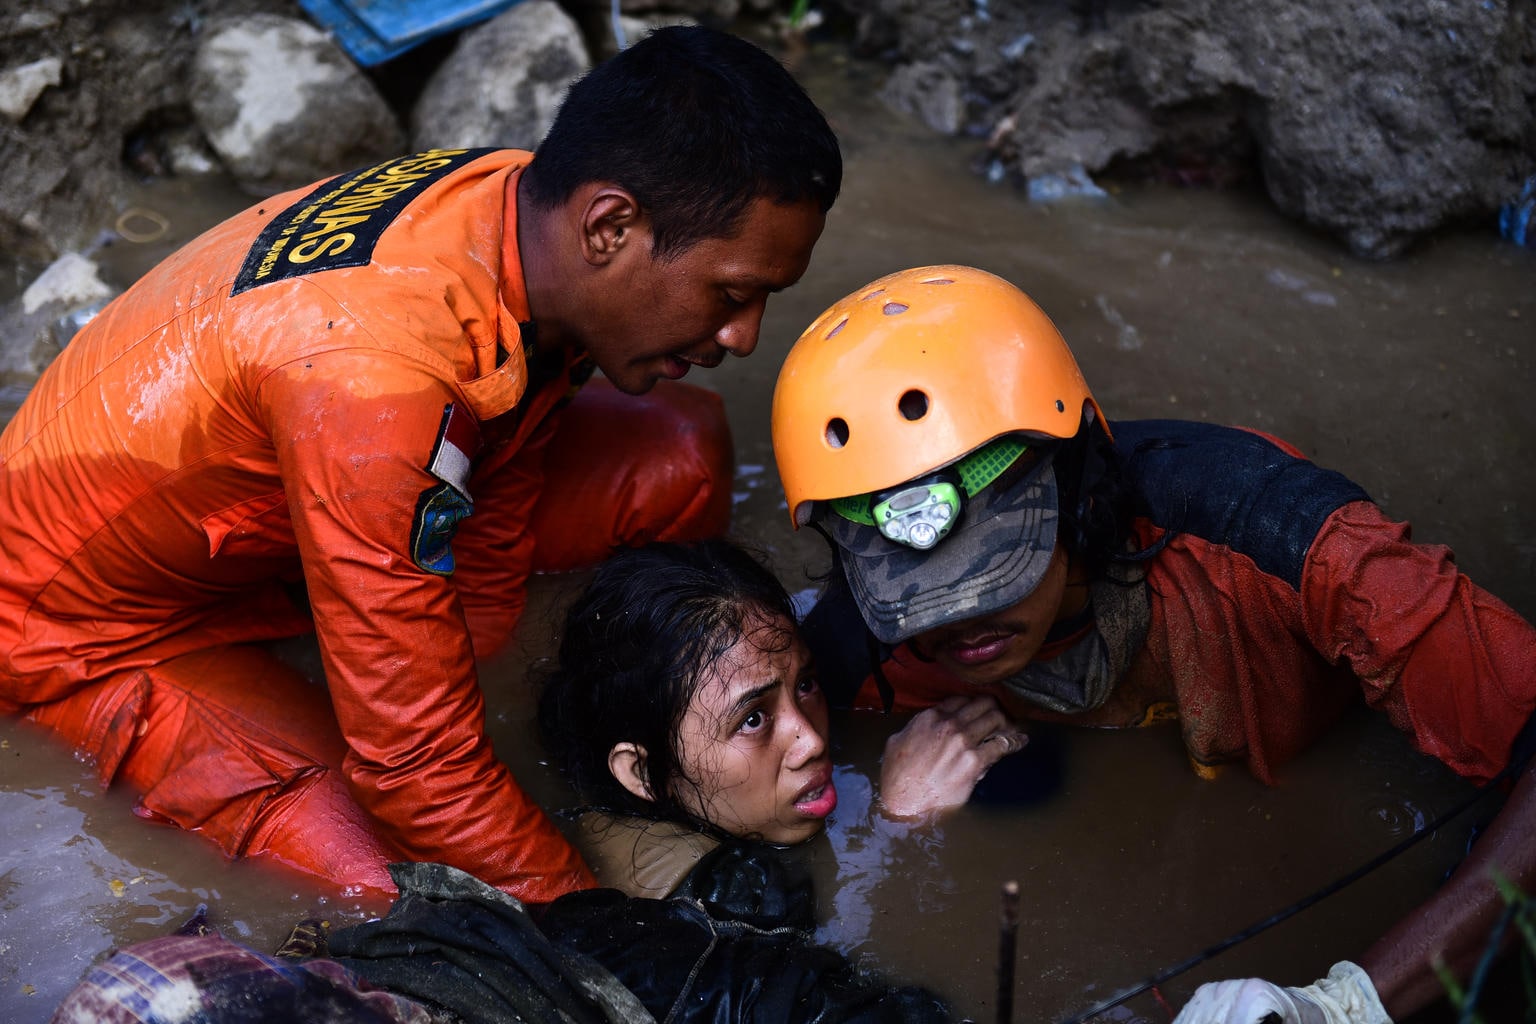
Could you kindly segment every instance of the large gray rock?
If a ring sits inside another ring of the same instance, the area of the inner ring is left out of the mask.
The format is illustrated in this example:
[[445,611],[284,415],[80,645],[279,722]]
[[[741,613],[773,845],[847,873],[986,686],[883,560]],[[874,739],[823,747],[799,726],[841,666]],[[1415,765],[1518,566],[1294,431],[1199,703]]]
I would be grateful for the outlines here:
[[416,149],[491,146],[533,149],[546,133],[571,83],[592,65],[587,48],[576,23],[554,0],[525,0],[489,21],[465,32],[445,60],[431,76],[412,113],[412,144]]
[[1272,199],[1284,213],[1337,235],[1358,256],[1393,257],[1421,233],[1476,218],[1486,224],[1536,168],[1536,0],[1404,3],[1386,0],[1341,4],[1318,0],[1279,4],[1263,0],[1185,0],[1008,4],[963,0],[841,0],[858,17],[861,48],[897,66],[883,95],[938,130],[986,138],[990,170],[1029,182],[1082,173],[1156,172],[1176,180],[1218,184],[1255,165]]
[[115,290],[101,280],[97,263],[81,253],[70,251],[63,254],[39,274],[24,290],[18,299],[0,304],[0,378],[0,391],[8,395],[21,393],[30,388],[41,373],[78,330],[116,294]]
[[[1476,3],[1384,3],[1292,10],[1288,18],[1271,18],[1269,38],[1239,31],[1240,21],[1225,26],[1237,66],[1254,80],[1255,104],[1248,121],[1257,143],[1270,196],[1284,212],[1342,235],[1356,253],[1372,256],[1395,255],[1415,236],[1445,223],[1490,216],[1536,166],[1536,4],[1484,2]],[[1272,47],[1295,63],[1276,67]]]
[[194,56],[190,100],[197,123],[223,163],[243,186],[262,193],[286,189],[400,153],[405,145],[404,131],[381,95],[329,36],[303,21],[274,14],[256,14],[220,22],[204,36]]
[[47,88],[59,85],[62,79],[63,61],[57,55],[46,57],[0,71],[0,115],[13,122],[20,122],[30,110],[37,99]]

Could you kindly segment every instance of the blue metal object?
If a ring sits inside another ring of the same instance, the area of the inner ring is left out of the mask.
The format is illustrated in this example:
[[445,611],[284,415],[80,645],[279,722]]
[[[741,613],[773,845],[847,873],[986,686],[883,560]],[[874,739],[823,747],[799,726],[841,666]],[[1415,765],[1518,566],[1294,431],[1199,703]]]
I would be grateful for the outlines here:
[[514,5],[519,0],[299,0],[299,4],[309,16],[330,33],[355,62],[363,66],[373,66],[400,55],[430,39],[486,19]]

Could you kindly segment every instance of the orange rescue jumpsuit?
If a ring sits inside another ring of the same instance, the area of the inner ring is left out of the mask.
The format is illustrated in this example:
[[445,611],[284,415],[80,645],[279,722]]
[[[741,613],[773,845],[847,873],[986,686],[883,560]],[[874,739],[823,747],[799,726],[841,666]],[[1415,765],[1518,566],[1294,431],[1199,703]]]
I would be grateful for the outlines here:
[[[59,731],[99,768],[141,792],[140,813],[205,833],[231,856],[264,854],[347,886],[394,891],[384,864],[395,859],[446,861],[528,901],[595,884],[585,864],[494,755],[474,663],[515,626],[534,553],[533,519],[558,410],[591,371],[581,354],[541,360],[522,337],[530,315],[516,258],[515,178],[532,154],[515,151],[435,151],[397,159],[261,202],[190,242],[98,314],[46,371],[0,440],[0,707]],[[574,427],[591,462],[578,468],[616,493],[640,442],[664,426],[663,505],[636,522],[631,508],[615,512],[613,538],[591,528],[600,508],[546,516],[573,536],[556,537],[541,568],[599,556],[610,543],[718,533],[729,514],[730,446],[715,396],[676,384],[637,402],[595,389],[592,416]],[[315,630],[329,695],[258,644]],[[694,421],[690,451],[677,448],[677,419]],[[612,501],[654,502],[655,492],[623,493]],[[632,406],[642,425],[611,423]]]

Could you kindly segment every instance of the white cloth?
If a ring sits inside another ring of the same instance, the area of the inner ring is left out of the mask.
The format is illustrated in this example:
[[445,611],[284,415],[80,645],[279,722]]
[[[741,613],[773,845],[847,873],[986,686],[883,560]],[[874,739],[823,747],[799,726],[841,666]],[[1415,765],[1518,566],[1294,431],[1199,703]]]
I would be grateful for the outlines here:
[[1174,1024],[1258,1024],[1271,1014],[1277,1015],[1284,1024],[1392,1024],[1369,977],[1362,968],[1347,960],[1333,965],[1327,977],[1305,987],[1281,987],[1257,978],[1220,981],[1201,985],[1175,1019]]

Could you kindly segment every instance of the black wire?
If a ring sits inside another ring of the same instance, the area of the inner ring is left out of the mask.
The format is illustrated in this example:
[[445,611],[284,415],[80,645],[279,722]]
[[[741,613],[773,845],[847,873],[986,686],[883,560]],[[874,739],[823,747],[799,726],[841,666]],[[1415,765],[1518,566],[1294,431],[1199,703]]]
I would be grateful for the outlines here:
[[1145,981],[1063,1021],[1058,1024],[1079,1024],[1167,981],[1232,947],[1257,935],[1356,881],[1392,859],[1469,809],[1515,771],[1517,766],[1511,763],[1459,804],[1366,863],[1295,903],[1173,966],[1165,969]]

